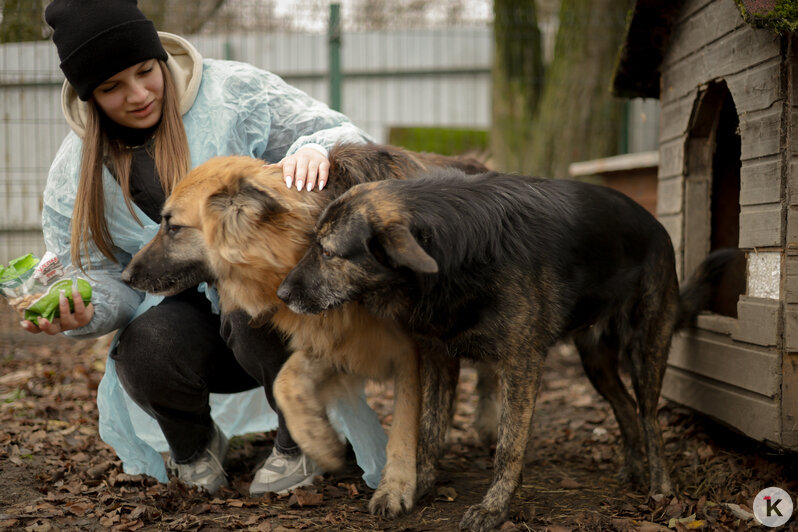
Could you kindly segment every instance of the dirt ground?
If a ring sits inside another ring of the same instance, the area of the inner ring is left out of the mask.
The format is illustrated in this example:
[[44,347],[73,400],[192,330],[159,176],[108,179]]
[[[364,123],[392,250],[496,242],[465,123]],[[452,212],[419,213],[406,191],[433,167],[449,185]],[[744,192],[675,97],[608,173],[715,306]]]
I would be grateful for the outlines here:
[[[5,305],[0,314],[0,530],[52,531],[229,530],[454,531],[466,507],[479,501],[492,476],[491,449],[479,445],[473,428],[475,372],[467,367],[463,371],[451,440],[442,463],[436,492],[421,501],[413,512],[394,521],[375,517],[366,510],[370,493],[353,461],[345,473],[324,476],[313,486],[290,495],[252,499],[246,495],[253,467],[271,450],[271,434],[233,438],[228,459],[230,485],[212,498],[173,481],[162,485],[150,477],[125,475],[111,448],[100,440],[97,433],[96,389],[102,374],[106,341],[88,342],[29,335],[21,330]],[[746,530],[758,528],[750,513],[753,497],[763,487],[778,486],[795,496],[798,492],[797,457],[763,447],[677,405],[662,400],[660,418],[678,496],[653,499],[613,479],[620,466],[617,426],[608,405],[593,391],[582,372],[577,356],[564,346],[549,357],[535,417],[532,451],[507,521],[500,530],[591,530]],[[369,400],[389,428],[391,389],[377,385],[368,387]]]

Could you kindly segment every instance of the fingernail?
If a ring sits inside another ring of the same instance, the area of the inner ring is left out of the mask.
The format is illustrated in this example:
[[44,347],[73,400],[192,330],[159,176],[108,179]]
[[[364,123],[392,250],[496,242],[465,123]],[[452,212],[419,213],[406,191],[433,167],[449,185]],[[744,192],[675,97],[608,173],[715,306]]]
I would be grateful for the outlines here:
[[298,180],[296,186],[297,190],[301,190],[303,186],[304,182],[302,180]]
[[323,190],[326,184],[325,181],[321,180],[319,182],[319,190]]
[[286,177],[285,179],[285,183],[287,187],[287,188],[291,188],[292,178],[290,177]]
[[65,299],[66,297],[65,290],[61,289],[60,291],[59,289],[59,299]]
[[26,321],[20,321],[19,323],[22,328],[27,329],[27,325]]
[[308,182],[306,189],[307,191],[311,191],[313,187],[312,182]]

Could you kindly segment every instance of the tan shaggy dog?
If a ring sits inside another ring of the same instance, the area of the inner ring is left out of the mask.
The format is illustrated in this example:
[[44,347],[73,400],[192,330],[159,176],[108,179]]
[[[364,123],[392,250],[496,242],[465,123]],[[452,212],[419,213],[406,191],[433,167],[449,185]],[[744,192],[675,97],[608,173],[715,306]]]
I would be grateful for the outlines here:
[[163,207],[161,227],[156,237],[132,259],[121,277],[136,288],[163,295],[174,294],[204,281],[216,284],[223,312],[243,309],[253,317],[252,324],[258,327],[269,322],[290,337],[291,354],[275,381],[275,397],[297,444],[327,472],[343,468],[345,448],[326,416],[327,405],[359,391],[365,378],[380,380],[394,378],[395,394],[394,415],[387,448],[387,460],[379,485],[368,506],[371,512],[392,517],[413,507],[416,494],[416,460],[420,407],[420,390],[417,347],[394,321],[369,314],[359,303],[350,302],[318,315],[299,315],[290,310],[276,295],[278,285],[308,249],[316,218],[330,201],[359,182],[412,177],[434,166],[456,166],[474,174],[485,169],[478,161],[415,153],[388,146],[351,144],[335,146],[330,154],[331,168],[328,188],[320,192],[301,192],[285,186],[280,168],[249,157],[217,157],[195,168],[177,185]]

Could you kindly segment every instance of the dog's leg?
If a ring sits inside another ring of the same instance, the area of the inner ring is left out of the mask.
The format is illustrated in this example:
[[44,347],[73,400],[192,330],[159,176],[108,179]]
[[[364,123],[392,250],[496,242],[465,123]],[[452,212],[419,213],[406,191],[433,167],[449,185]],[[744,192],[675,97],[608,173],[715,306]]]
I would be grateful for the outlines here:
[[616,418],[621,434],[624,453],[624,464],[619,474],[619,480],[626,482],[633,482],[640,486],[645,486],[646,479],[645,454],[636,404],[621,380],[618,371],[618,347],[609,345],[606,339],[598,339],[576,335],[574,341],[581,358],[587,377],[599,393],[610,403]]
[[418,472],[417,497],[422,497],[431,489],[435,482],[438,462],[443,450],[452,413],[460,366],[458,359],[447,354],[445,348],[441,342],[429,340],[419,344],[422,403],[418,451]]
[[306,352],[300,350],[294,352],[284,364],[275,380],[274,389],[275,398],[285,418],[287,426],[293,438],[303,451],[309,455],[327,473],[343,469],[345,462],[345,446],[331,425],[327,415],[326,407],[332,391],[338,387],[341,374],[325,363],[323,359],[309,359]]
[[546,349],[531,346],[524,346],[516,356],[497,357],[501,360],[511,361],[513,366],[506,362],[499,365],[498,369],[501,380],[502,410],[498,433],[497,447],[494,462],[494,475],[492,483],[482,501],[478,504],[467,509],[460,523],[461,529],[483,532],[491,530],[502,523],[506,518],[509,512],[510,501],[518,487],[520,480],[536,396],[540,381]]
[[387,458],[380,483],[369,504],[371,513],[393,518],[398,515],[413,508],[415,499],[417,473],[416,469],[421,391],[419,377],[418,352],[413,345],[408,345],[410,352],[403,351],[394,358],[394,415],[386,450]]
[[476,362],[474,365],[477,372],[477,383],[476,388],[478,396],[478,402],[475,417],[475,424],[476,430],[483,445],[488,446],[496,442],[500,412],[500,402],[498,386],[498,378],[491,364],[484,362]]
[[637,312],[639,323],[629,334],[628,348],[631,364],[632,381],[639,408],[640,420],[648,454],[650,480],[650,494],[671,494],[673,491],[668,468],[665,461],[664,448],[657,412],[657,408],[676,319],[676,311],[678,304],[678,293],[675,280],[671,289],[665,289],[660,298],[652,296],[641,298]]

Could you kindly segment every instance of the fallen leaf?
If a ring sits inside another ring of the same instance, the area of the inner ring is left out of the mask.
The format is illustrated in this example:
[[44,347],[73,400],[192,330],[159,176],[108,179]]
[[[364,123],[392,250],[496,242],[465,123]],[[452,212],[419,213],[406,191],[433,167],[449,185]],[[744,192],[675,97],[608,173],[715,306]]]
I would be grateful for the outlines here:
[[658,524],[649,522],[640,524],[639,532],[668,532],[669,529]]
[[298,488],[294,490],[288,502],[288,506],[291,507],[297,506],[304,507],[320,505],[323,501],[323,494]]
[[353,498],[359,495],[359,492],[354,484],[339,483],[338,486],[347,489],[349,497]]
[[578,489],[582,487],[582,484],[570,478],[566,478],[560,481],[560,487],[566,489]]
[[707,445],[703,445],[697,449],[697,454],[701,460],[706,460],[714,455],[714,452],[711,446]]
[[754,518],[753,514],[743,509],[740,505],[732,503],[722,503],[722,505],[728,508],[732,512],[734,516],[740,519],[746,520],[750,520]]
[[442,500],[450,502],[454,501],[458,496],[457,492],[454,488],[446,486],[442,486],[437,488],[436,495],[438,500]]
[[674,498],[671,502],[665,509],[665,515],[670,518],[677,518],[682,515],[684,510],[684,506]]
[[74,502],[69,502],[64,505],[67,511],[79,517],[81,517],[94,508],[92,504],[85,502],[76,501]]

